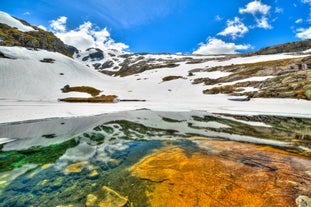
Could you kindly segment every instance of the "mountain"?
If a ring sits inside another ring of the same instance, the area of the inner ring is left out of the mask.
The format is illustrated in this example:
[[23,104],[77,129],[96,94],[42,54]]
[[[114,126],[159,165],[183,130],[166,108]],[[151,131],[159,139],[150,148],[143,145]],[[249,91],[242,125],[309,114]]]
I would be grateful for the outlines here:
[[[27,114],[23,108],[23,117],[33,118],[38,116],[29,113],[38,110],[37,106],[47,106],[51,111],[47,116],[89,115],[112,111],[146,108],[165,111],[170,110],[204,110],[216,112],[247,112],[287,114],[311,114],[310,108],[311,92],[311,57],[307,51],[303,53],[260,55],[216,55],[210,56],[190,55],[131,53],[114,50],[103,50],[96,48],[90,48],[84,51],[64,44],[58,38],[51,34],[51,39],[33,35],[38,33],[49,34],[12,17],[0,14],[0,22],[5,30],[1,30],[0,63],[0,103],[3,107],[0,111],[2,119],[11,119],[15,115],[20,118],[20,114],[16,114],[19,110],[12,110],[18,106],[25,107],[32,107]],[[121,102],[117,104],[104,106],[65,104],[58,100],[70,102]],[[34,42],[39,46],[29,47],[30,42],[15,40],[16,34],[34,38]],[[62,49],[58,51],[56,47],[47,48],[40,43],[44,42],[48,45],[54,45],[49,41],[58,42]],[[48,107],[51,103],[55,104],[53,110]],[[27,105],[30,101],[36,103]],[[8,44],[11,40],[13,44]],[[311,49],[307,47],[303,49]]]
[[[0,90],[1,98],[25,100],[58,100],[56,99],[67,97],[61,90],[65,85],[76,86],[81,86],[86,85],[92,87],[100,87],[101,84],[108,81],[104,75],[92,70],[70,58],[59,53],[46,51],[47,50],[37,50],[21,47],[14,47],[0,46],[0,54],[2,54],[2,58],[0,58]],[[83,93],[74,96],[85,96]]]
[[258,51],[250,53],[245,54],[247,55],[266,55],[270,54],[287,53],[299,52],[303,52],[311,48],[311,39],[305,39],[307,40],[302,40],[293,42],[285,43],[263,48],[258,50]]
[[58,52],[67,56],[71,56],[64,43],[51,32],[45,31],[37,27],[31,25],[25,21],[17,19],[13,17],[6,13],[0,11],[0,46],[18,46],[36,49],[42,49],[55,52]]

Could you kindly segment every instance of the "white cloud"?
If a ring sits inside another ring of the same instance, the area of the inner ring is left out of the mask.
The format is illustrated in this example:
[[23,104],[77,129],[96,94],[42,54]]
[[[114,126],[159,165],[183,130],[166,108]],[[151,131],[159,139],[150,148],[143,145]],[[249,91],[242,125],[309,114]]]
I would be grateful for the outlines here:
[[223,31],[218,33],[217,35],[226,36],[230,36],[234,39],[236,39],[238,37],[243,37],[245,33],[247,33],[249,31],[247,27],[245,26],[243,22],[242,23],[238,17],[235,17],[234,20],[227,20],[227,26]]
[[105,28],[101,30],[95,30],[91,22],[86,22],[81,25],[75,30],[66,31],[66,25],[67,17],[62,17],[56,20],[52,20],[50,26],[54,32],[56,36],[60,38],[65,44],[71,45],[81,50],[83,50],[94,47],[104,50],[107,49],[115,49],[120,51],[128,48],[128,45],[121,43],[116,43],[110,36],[109,31]]
[[272,27],[268,22],[268,18],[264,16],[259,19],[256,19],[257,25],[258,28],[269,29],[273,28]]
[[304,22],[303,21],[303,19],[299,18],[301,19],[298,19],[294,22],[297,24]]
[[271,29],[272,27],[269,23],[268,15],[269,15],[271,8],[271,6],[264,4],[261,1],[255,0],[247,4],[245,8],[240,8],[239,11],[240,14],[250,14],[254,17],[257,24],[256,27],[266,29]]
[[311,22],[311,0],[302,0],[303,3],[308,4],[309,4],[310,8],[309,11],[310,9],[309,15],[309,19],[307,21]]
[[28,12],[24,12],[23,15],[27,16],[31,15],[31,13],[27,11]]
[[207,43],[200,43],[200,47],[195,51],[194,50],[193,54],[201,54],[205,55],[212,54],[234,54],[238,53],[237,50],[245,50],[250,48],[250,45],[237,45],[234,43],[227,43],[219,39],[211,37],[209,37],[207,41]]
[[55,32],[64,32],[66,31],[66,27],[67,17],[63,16],[55,20],[52,20],[50,25],[51,29]]
[[310,39],[311,37],[311,27],[307,28],[301,28],[297,30],[297,32],[296,36],[301,39]]
[[259,14],[264,15],[268,15],[269,12],[271,8],[270,6],[264,4],[260,1],[254,0],[256,1],[251,2],[246,5],[246,8],[240,8],[239,11],[241,14],[245,13],[249,13],[253,15]]

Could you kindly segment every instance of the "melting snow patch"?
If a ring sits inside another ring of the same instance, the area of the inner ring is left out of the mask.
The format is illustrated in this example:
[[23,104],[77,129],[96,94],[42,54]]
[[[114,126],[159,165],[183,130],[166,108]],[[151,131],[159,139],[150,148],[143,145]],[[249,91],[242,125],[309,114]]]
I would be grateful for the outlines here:
[[11,27],[14,27],[23,32],[34,31],[34,29],[32,27],[24,25],[23,23],[9,15],[9,14],[0,11],[0,23],[6,24]]
[[2,144],[14,141],[16,139],[6,138],[0,138],[0,144]]
[[222,128],[232,128],[229,126],[215,121],[203,122],[198,122],[192,121],[191,124],[192,122],[192,126],[196,127],[213,128],[217,129]]

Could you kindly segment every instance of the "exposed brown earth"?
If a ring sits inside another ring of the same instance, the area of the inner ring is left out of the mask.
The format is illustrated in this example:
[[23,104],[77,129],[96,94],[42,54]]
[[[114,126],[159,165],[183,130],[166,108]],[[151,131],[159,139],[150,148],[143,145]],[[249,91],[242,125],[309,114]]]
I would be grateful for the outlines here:
[[[216,94],[221,93],[240,96],[242,95],[247,96],[250,98],[254,97],[269,98],[291,98],[311,100],[311,56],[308,57],[283,60],[270,61],[257,63],[236,65],[232,65],[223,67],[215,67],[206,69],[197,70],[193,72],[216,71],[232,72],[230,75],[216,79],[204,78],[198,78],[193,81],[193,84],[199,84],[203,83],[206,85],[213,85],[237,81],[242,81],[231,85],[219,86],[212,87],[214,88],[204,90],[203,93],[208,94]],[[258,76],[277,76],[274,78],[269,78],[263,81],[249,81],[243,82],[243,79]],[[243,92],[243,87],[254,87],[258,91]]]
[[59,101],[68,102],[81,102],[98,103],[113,103],[114,101],[117,97],[116,95],[104,95],[97,97],[85,98],[75,97],[71,97],[67,98],[59,99]]

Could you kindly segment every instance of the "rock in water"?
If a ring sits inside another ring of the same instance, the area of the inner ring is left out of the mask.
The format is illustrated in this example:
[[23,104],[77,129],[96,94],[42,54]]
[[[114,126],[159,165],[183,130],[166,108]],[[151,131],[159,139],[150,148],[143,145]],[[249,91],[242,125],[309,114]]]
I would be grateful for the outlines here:
[[298,206],[299,207],[311,207],[311,198],[310,198],[306,196],[299,196],[296,200],[296,202]]

